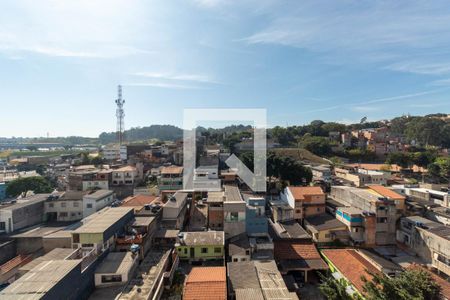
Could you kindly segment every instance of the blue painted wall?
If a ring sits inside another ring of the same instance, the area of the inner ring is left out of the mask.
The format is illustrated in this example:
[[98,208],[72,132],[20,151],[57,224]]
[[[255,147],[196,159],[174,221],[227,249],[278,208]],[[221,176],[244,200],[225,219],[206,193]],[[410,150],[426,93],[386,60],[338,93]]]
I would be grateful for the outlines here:
[[246,231],[249,236],[261,234],[268,234],[268,220],[265,214],[265,210],[266,200],[264,199],[254,198],[256,199],[247,199],[246,216]]
[[6,184],[4,182],[0,182],[0,200],[4,200],[6,197]]

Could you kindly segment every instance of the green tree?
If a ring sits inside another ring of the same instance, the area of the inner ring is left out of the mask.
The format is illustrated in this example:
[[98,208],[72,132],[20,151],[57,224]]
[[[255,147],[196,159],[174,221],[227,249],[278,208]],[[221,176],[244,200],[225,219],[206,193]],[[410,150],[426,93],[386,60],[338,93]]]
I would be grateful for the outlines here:
[[436,163],[432,163],[427,166],[428,174],[433,177],[436,178],[440,178],[441,176],[441,171],[440,166]]
[[331,152],[331,146],[329,141],[328,138],[324,137],[314,136],[304,136],[301,141],[302,146],[309,151],[317,155],[322,156],[329,155]]
[[426,167],[435,160],[436,156],[434,153],[427,151],[425,152],[416,152],[411,155],[412,162],[418,166],[421,167]]
[[450,177],[450,157],[438,157],[435,161],[435,165],[436,163],[439,167],[440,171],[440,176],[444,177],[442,178],[447,178],[447,181]]
[[[283,181],[289,182],[291,185],[295,185],[306,184],[312,181],[312,173],[310,169],[304,166],[299,162],[290,157],[278,155],[273,152],[269,152],[267,156],[267,176],[270,178],[275,177]],[[252,152],[246,152],[240,155],[241,160],[249,169],[253,171],[253,165],[254,157]]]
[[333,122],[329,122],[322,125],[322,130],[324,130],[328,136],[330,132],[337,132],[342,133],[346,131],[346,125],[338,123]]
[[291,131],[286,128],[281,127],[279,126],[275,126],[271,131],[272,137],[276,139],[281,145],[288,145],[293,142],[295,141],[294,137]]
[[331,300],[350,300],[354,299],[346,291],[346,285],[343,279],[337,280],[331,276],[330,272],[328,272],[327,275],[322,275],[320,272],[319,275],[321,280],[321,284],[319,285],[319,289],[326,299]]
[[386,300],[390,299],[407,300],[413,299],[416,300],[436,300],[440,299],[440,286],[433,280],[428,272],[420,269],[410,269],[393,278],[388,277],[383,274],[370,274],[374,277],[370,280],[363,276],[361,277],[364,282],[364,290],[366,298],[370,300]]
[[441,146],[443,142],[442,132],[446,124],[443,120],[435,118],[425,117],[414,117],[407,123],[405,131],[407,138],[411,141],[415,141],[422,145],[430,145]]
[[403,168],[407,168],[411,166],[413,162],[412,158],[410,153],[400,152],[396,152],[398,153],[390,153],[387,158],[386,163],[389,164],[396,164],[401,167]]
[[11,196],[15,197],[23,193],[31,190],[35,193],[49,193],[53,191],[51,184],[45,178],[38,176],[34,177],[19,178],[12,181],[7,185],[6,193]]

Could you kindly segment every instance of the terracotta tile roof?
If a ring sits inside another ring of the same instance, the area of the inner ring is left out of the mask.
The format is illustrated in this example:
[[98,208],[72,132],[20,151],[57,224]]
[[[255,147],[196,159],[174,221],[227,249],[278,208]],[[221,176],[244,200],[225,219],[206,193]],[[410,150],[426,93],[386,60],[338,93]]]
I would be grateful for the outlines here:
[[161,174],[167,174],[165,175],[174,174],[179,174],[183,173],[183,167],[177,166],[168,166],[170,167],[165,167],[161,169]]
[[138,194],[140,195],[131,196],[125,199],[122,205],[120,206],[129,207],[142,207],[151,203],[159,199],[157,196]]
[[133,172],[137,170],[135,167],[131,166],[125,166],[123,167],[122,167],[118,169],[113,170],[113,172]]
[[449,282],[438,275],[432,272],[426,268],[422,266],[416,264],[412,264],[409,268],[410,269],[421,269],[429,273],[430,275],[433,279],[441,288],[441,293],[445,300],[446,299],[450,299],[450,282]]
[[185,283],[183,300],[215,299],[219,300],[220,299],[226,300],[227,296],[226,279],[226,267],[193,267]]
[[387,197],[396,200],[405,200],[405,198],[403,195],[399,194],[392,190],[388,188],[381,185],[369,185],[368,188],[383,196],[383,197]]
[[374,273],[380,273],[370,262],[365,259],[353,249],[328,249],[322,251],[323,255],[330,261],[347,280],[351,282],[354,287],[362,294],[364,283],[361,278],[361,276],[365,276],[368,280],[372,280],[372,276],[367,273],[367,271]]
[[276,260],[291,260],[302,259],[306,260],[313,259],[322,259],[314,244],[312,243],[303,243],[284,241],[276,241],[274,244],[274,252]]
[[319,187],[293,187],[289,186],[288,188],[291,192],[295,200],[304,200],[305,198],[305,196],[320,195],[324,195],[324,194],[323,190]]

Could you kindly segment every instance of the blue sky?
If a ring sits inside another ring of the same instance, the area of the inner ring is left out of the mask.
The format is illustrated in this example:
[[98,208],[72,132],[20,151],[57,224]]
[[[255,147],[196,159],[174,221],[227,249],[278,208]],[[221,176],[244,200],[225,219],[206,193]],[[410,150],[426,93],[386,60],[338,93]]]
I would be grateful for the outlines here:
[[450,5],[445,1],[365,1],[195,0],[145,1],[129,0],[79,1],[40,0],[5,0],[0,2],[0,38],[1,136],[60,136],[73,135],[96,136],[103,131],[114,131],[116,87],[120,83],[124,87],[126,127],[159,124],[182,125],[183,108],[267,108],[269,126],[304,124],[316,119],[349,123],[358,121],[366,115],[370,121],[406,114],[450,113]]

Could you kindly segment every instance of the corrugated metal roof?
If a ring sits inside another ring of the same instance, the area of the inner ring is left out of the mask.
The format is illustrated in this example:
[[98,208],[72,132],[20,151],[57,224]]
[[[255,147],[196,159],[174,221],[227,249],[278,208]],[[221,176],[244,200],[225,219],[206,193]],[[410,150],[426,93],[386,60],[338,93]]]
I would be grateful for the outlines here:
[[101,214],[96,215],[94,219],[85,224],[74,231],[74,233],[102,233],[114,224],[120,219],[129,213],[129,212],[135,210],[131,207],[114,207],[109,209]]

